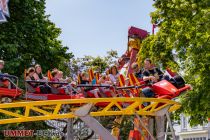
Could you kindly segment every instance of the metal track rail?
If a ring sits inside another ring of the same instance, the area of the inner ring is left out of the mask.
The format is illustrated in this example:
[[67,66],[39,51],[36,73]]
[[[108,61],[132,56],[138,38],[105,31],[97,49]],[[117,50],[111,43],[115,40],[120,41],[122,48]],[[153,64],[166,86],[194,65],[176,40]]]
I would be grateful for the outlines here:
[[[97,109],[89,111],[90,116],[101,116],[124,115],[136,115],[135,114],[141,115],[156,116],[156,112],[168,106],[170,107],[169,112],[175,111],[181,107],[181,105],[174,101],[165,99],[149,98],[86,98],[82,99],[60,100],[41,101],[21,102],[2,104],[0,104],[0,115],[5,117],[0,118],[0,124],[17,123],[21,122],[38,121],[56,119],[71,118],[78,117],[74,113],[78,108],[86,104],[93,104]],[[69,106],[68,112],[66,113],[61,112],[63,106]],[[148,102],[150,104],[146,107],[142,107],[144,102]]]

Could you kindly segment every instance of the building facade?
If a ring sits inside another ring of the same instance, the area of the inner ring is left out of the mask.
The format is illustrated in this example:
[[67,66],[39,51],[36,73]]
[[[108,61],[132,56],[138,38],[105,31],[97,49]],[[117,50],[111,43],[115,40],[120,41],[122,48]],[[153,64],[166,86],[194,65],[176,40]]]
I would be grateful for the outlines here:
[[175,130],[176,135],[178,140],[210,140],[210,121],[206,124],[202,126],[199,125],[194,127],[191,127],[188,122],[189,120],[189,118],[183,115],[180,115],[181,119],[180,124],[176,123],[173,125]]

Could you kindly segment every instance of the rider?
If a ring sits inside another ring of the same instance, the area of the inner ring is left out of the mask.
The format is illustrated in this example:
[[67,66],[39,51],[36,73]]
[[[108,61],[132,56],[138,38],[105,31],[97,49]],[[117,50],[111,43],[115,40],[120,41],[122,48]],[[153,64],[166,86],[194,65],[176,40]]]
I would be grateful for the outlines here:
[[[93,81],[89,81],[88,74],[84,72],[82,74],[81,72],[80,78],[81,84],[87,85],[91,83]],[[98,93],[98,89],[95,89],[91,87],[87,87],[83,88],[83,89],[85,93],[83,94],[86,94],[86,92],[89,92],[93,94],[96,98],[99,98]]]
[[35,69],[32,67],[30,67],[27,71],[26,76],[26,80],[35,80],[34,76],[33,76],[35,72]]
[[69,82],[68,84],[69,79],[63,79],[63,72],[57,69],[54,69],[52,72],[52,77],[53,77],[51,81],[56,82],[58,83],[51,85],[55,88],[65,89],[66,94],[67,93],[70,93],[72,90],[72,86]]
[[[144,62],[143,80],[147,83],[151,81],[152,82],[158,82],[162,77],[163,73],[156,67],[155,68],[153,64],[152,66],[152,62],[151,59],[147,58],[146,58]],[[155,95],[155,94],[150,87],[145,87],[147,88],[142,89],[142,94],[143,92],[144,96],[149,97],[154,97]]]
[[162,79],[163,73],[162,71],[153,65],[152,66],[152,62],[151,59],[147,58],[146,58],[144,62],[144,65],[143,78],[144,81],[148,81],[157,82],[161,79]]
[[91,82],[91,84],[94,84],[92,85],[97,84],[97,78],[99,77],[97,77],[99,74],[99,72],[97,71],[94,72],[94,77]]
[[132,64],[131,67],[133,69],[134,73],[137,78],[142,78],[143,77],[142,72],[138,64],[136,62]]
[[[35,72],[35,68],[34,67],[30,67],[30,69],[29,67],[26,73],[26,77],[25,80],[34,81],[35,80],[34,76],[33,76]],[[40,84],[31,82],[28,84],[35,88],[39,86],[39,85]]]
[[120,75],[117,69],[117,66],[113,65],[110,69],[110,71],[109,78],[112,84],[117,85],[118,83],[118,79]]
[[11,84],[8,79],[7,77],[6,79],[5,75],[9,75],[6,73],[2,73],[2,69],[4,68],[5,62],[2,60],[0,60],[0,74],[3,74],[1,75],[0,76],[0,87],[9,88],[11,88],[12,85]]
[[3,60],[0,60],[0,74],[2,74],[2,69],[4,68],[4,64],[5,64]]
[[84,72],[80,74],[80,78],[81,84],[89,84],[88,75],[88,74]]
[[[56,70],[53,70],[51,74],[52,74],[52,78],[53,77],[51,81],[56,82],[60,82],[60,79],[59,70],[55,69]],[[59,84],[53,84],[53,87],[57,88],[62,86]]]
[[47,79],[43,76],[42,71],[42,69],[40,65],[38,64],[36,64],[35,67],[35,72],[33,76],[35,79],[36,80],[45,80]]

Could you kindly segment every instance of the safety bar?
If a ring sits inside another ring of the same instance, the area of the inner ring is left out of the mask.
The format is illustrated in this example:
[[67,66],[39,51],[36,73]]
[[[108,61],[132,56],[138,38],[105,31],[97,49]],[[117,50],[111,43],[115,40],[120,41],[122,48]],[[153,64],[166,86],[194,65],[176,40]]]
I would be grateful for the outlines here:
[[18,77],[13,75],[4,74],[0,74],[0,78],[1,77],[13,78],[18,79]]

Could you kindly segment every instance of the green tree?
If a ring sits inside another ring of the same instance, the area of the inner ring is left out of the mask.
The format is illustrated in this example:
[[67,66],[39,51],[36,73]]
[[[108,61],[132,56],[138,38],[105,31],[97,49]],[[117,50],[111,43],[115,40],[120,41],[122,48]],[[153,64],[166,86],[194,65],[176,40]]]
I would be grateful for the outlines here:
[[[19,77],[24,74],[24,69],[30,67],[33,59],[42,66],[44,72],[55,67],[65,71],[68,70],[68,65],[69,59],[73,57],[73,54],[67,52],[68,48],[62,45],[60,40],[57,39],[61,32],[61,29],[57,28],[54,23],[49,20],[49,15],[45,15],[45,0],[13,0],[9,2],[10,16],[7,23],[0,24],[0,59],[5,60],[6,66],[4,72],[15,75]],[[12,124],[6,125],[1,127],[1,130],[14,129],[18,129],[23,126],[26,129],[31,129],[35,130],[40,129],[48,129],[49,127],[43,122],[31,122],[29,123],[22,123]],[[0,133],[0,139],[3,139],[3,135],[4,134]],[[0,117],[6,117],[5,115]],[[43,137],[39,139],[44,139]]]
[[101,56],[95,56],[97,57],[89,56],[90,55],[85,56],[82,58],[76,58],[72,59],[71,64],[71,68],[73,73],[77,73],[79,71],[84,71],[90,68],[94,68],[92,69],[99,71],[100,73],[105,72],[103,71],[111,65],[114,65],[116,62],[117,57],[118,59],[118,55],[117,51],[111,50],[112,51],[107,51],[107,55],[103,57]]
[[118,54],[116,50],[109,50],[111,51],[107,51],[107,56],[105,56],[104,60],[105,58],[105,62],[106,60],[108,64],[111,65],[115,64],[117,59],[119,58]]
[[149,57],[156,62],[162,63],[164,67],[170,67],[174,69],[183,73],[184,73],[185,81],[193,86],[193,90],[184,95],[181,99],[182,103],[182,112],[190,116],[190,121],[191,125],[201,124],[207,121],[207,118],[210,117],[210,108],[209,104],[210,98],[210,75],[209,77],[210,69],[210,4],[210,0],[173,0],[169,1],[163,0],[155,0],[154,4],[153,6],[157,9],[151,13],[152,23],[157,24],[159,28],[159,30],[156,35],[150,35],[147,39],[143,41],[142,48],[139,54],[139,56],[142,60],[147,57]]
[[63,46],[58,38],[61,32],[61,29],[57,28],[54,23],[49,20],[49,15],[45,15],[45,0],[33,1],[35,0],[17,0],[13,1],[10,1],[9,5],[10,11],[11,16],[6,23],[0,24],[0,59],[4,59],[6,62],[6,66],[5,71],[11,74],[19,76],[23,74],[25,68],[29,67],[31,64],[33,59],[42,66],[44,71],[51,69],[55,67],[64,69],[68,66],[66,64],[73,55],[72,53],[67,53],[68,48]]

